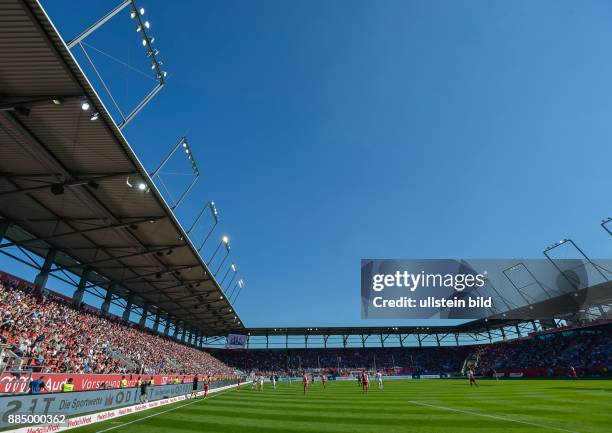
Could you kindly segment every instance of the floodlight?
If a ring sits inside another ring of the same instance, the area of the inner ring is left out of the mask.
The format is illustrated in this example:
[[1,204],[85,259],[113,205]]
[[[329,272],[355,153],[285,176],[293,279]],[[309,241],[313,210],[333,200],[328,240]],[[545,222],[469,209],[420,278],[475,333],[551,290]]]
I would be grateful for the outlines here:
[[90,109],[90,105],[87,101],[83,101],[81,105],[82,110],[85,111],[86,111]]

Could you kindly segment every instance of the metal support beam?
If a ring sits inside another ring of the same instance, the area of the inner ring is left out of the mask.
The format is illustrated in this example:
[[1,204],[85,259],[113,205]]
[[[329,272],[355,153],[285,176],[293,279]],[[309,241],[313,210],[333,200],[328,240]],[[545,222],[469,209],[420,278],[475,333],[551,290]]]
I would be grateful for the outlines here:
[[146,324],[147,317],[148,313],[149,306],[150,305],[146,304],[142,307],[142,314],[139,322],[139,326],[142,328],[145,328]]
[[55,255],[56,257],[57,250],[53,249],[49,249],[46,257],[42,266],[39,274],[35,277],[34,284],[39,290],[45,289],[48,280],[49,272],[55,260]]
[[109,12],[100,19],[90,26],[84,31],[79,35],[68,42],[67,45],[69,49],[73,48],[77,44],[83,40],[124,9],[131,3],[131,0],[125,0]]
[[2,221],[0,221],[0,243],[1,243],[6,234],[6,233],[11,225],[12,224],[8,221],[4,220]]
[[72,296],[74,305],[78,310],[83,302],[83,299],[88,279],[91,272],[90,268],[84,268],[82,275],[76,290],[75,291]]
[[53,185],[57,185],[63,187],[76,187],[88,184],[92,182],[97,182],[118,177],[122,177],[136,174],[133,172],[122,172],[104,175],[94,177],[78,178],[57,184],[50,183],[42,185],[5,191],[0,192],[0,196],[4,196],[38,191],[50,190]]
[[164,83],[159,83],[152,89],[150,93],[146,95],[144,99],[134,108],[132,112],[128,114],[124,121],[117,125],[119,129],[123,129],[150,101],[164,86]]
[[133,296],[129,295],[126,301],[126,306],[123,313],[122,317],[125,322],[129,322],[129,320],[131,312],[133,300]]
[[112,284],[108,286],[104,301],[101,306],[101,311],[103,315],[107,315],[111,304],[113,292],[114,284],[113,286]]
[[160,312],[161,311],[157,310],[155,316],[153,327],[153,331],[154,333],[158,333],[159,326],[160,322]]
[[164,328],[163,334],[166,338],[168,336],[171,323],[171,318],[167,316],[166,321]]

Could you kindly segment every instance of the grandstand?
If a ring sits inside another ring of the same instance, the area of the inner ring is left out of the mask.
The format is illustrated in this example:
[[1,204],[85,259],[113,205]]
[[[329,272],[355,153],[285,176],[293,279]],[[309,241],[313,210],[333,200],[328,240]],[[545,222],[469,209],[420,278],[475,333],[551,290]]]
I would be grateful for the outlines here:
[[[95,26],[67,44],[37,0],[4,0],[0,6],[0,253],[36,270],[33,282],[12,274],[11,268],[0,271],[0,336],[1,342],[0,409],[8,416],[9,399],[31,398],[32,383],[42,378],[48,382],[40,394],[56,394],[70,378],[77,393],[116,392],[140,386],[141,378],[151,377],[150,402],[133,400],[69,414],[79,420],[65,426],[81,431],[136,431],[155,427],[152,416],[166,432],[183,421],[182,430],[238,431],[261,415],[248,412],[251,405],[258,406],[267,425],[259,431],[301,431],[293,422],[303,422],[307,431],[399,431],[402,425],[385,420],[367,424],[384,410],[402,412],[399,401],[411,392],[412,379],[443,378],[427,389],[421,380],[415,386],[428,402],[415,403],[402,423],[423,422],[423,431],[449,431],[458,421],[437,413],[458,398],[467,359],[473,360],[477,377],[563,379],[577,372],[577,377],[589,379],[593,385],[576,384],[582,395],[542,380],[532,388],[554,402],[585,398],[579,403],[592,422],[584,431],[603,432],[612,422],[609,400],[612,352],[612,273],[587,256],[571,269],[556,272],[565,290],[550,293],[541,287],[515,287],[512,302],[498,293],[506,308],[458,325],[343,327],[248,327],[235,309],[235,281],[220,277],[202,256],[200,240],[192,238],[175,213],[176,203],[169,203],[150,172],[143,166],[121,130],[164,85],[166,76],[155,58],[153,66],[160,82],[132,113],[117,123],[71,51]],[[384,373],[389,380],[390,400],[378,400],[370,409],[362,401],[352,410],[353,424],[337,414],[327,414],[330,425],[309,425],[309,413],[328,410],[324,392],[317,388],[310,406],[298,411],[295,401],[301,394],[283,382],[277,395],[262,401],[248,384],[256,375],[293,380],[328,377],[335,382],[330,390],[340,410],[348,410],[356,376],[365,370]],[[542,413],[550,412],[548,421],[539,421],[538,414],[498,416],[497,402],[518,405],[524,397],[517,381],[508,384],[511,393],[492,388],[482,387],[491,399],[488,410],[492,431],[575,431],[581,421],[569,420],[539,401]],[[205,380],[219,396],[208,405],[197,402],[185,403],[194,376],[200,377],[199,392]],[[474,412],[480,402],[470,400],[466,409],[449,409],[461,419],[459,431],[473,431],[470,418],[488,415]],[[125,0],[96,26],[122,11],[141,17],[136,1]],[[222,348],[229,333],[247,336],[245,346],[237,349]],[[63,283],[70,296],[48,289],[49,277]],[[84,301],[86,293],[102,300],[100,309]],[[104,394],[104,401],[111,402],[120,394]],[[18,430],[4,419],[0,428]],[[201,211],[217,212],[209,201]],[[67,137],[78,137],[78,147],[68,143]],[[242,384],[241,394],[225,392]],[[291,416],[275,412],[283,404]],[[228,240],[222,239],[215,253],[225,244],[229,254]],[[165,411],[184,414],[174,419]],[[149,38],[143,45],[153,54]],[[137,413],[120,411],[129,406]],[[108,419],[122,416],[120,423]],[[599,272],[596,280],[587,277]]]

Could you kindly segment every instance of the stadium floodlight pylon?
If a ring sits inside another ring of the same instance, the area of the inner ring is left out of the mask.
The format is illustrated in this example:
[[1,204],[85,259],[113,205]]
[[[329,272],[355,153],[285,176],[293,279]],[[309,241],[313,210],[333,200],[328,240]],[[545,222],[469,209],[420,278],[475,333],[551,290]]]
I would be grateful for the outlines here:
[[[502,272],[515,289],[521,296],[525,300],[526,304],[536,301],[536,298],[530,294],[524,291],[525,288],[532,285],[537,285],[546,295],[549,299],[552,298],[552,294],[548,291],[523,262],[520,262],[515,265],[505,269]],[[533,281],[531,283],[521,286],[516,282],[512,279],[510,274],[520,270],[523,268]]]
[[575,281],[568,277],[565,272],[561,269],[549,253],[553,250],[563,245],[569,244],[575,248],[579,253],[602,277],[606,281],[610,280],[604,275],[599,266],[590,259],[581,248],[579,248],[575,242],[571,239],[566,238],[559,241],[547,247],[543,252],[545,256],[555,267],[569,284],[576,290],[580,289],[579,285],[577,285]]
[[[222,286],[230,271],[230,270],[234,272],[234,276],[236,272],[237,274],[237,268],[234,262],[228,268],[220,282],[221,287]],[[231,285],[231,279],[229,284]]]
[[[161,183],[165,188],[165,186],[160,176],[161,171],[176,152],[180,149],[182,149],[189,161],[194,177],[190,183],[181,193],[176,201],[171,204],[171,210],[175,211],[187,195],[195,185],[200,176],[200,171],[193,155],[193,152],[186,137],[183,136],[169,151],[157,167],[150,174],[151,179],[155,180],[155,176]],[[193,226],[187,233],[188,234],[192,230]]]
[[216,255],[220,249],[222,245],[225,245],[225,247],[229,254],[230,247],[231,248],[229,244],[229,237],[225,235],[221,237],[221,239],[214,252],[210,259],[209,259],[207,264],[210,266]]
[[[147,31],[150,27],[149,21],[143,21],[143,16],[145,13],[145,9],[136,5],[135,0],[125,0],[101,18],[90,26],[80,34],[67,43],[67,47],[71,49],[78,45],[81,49],[107,94],[121,117],[122,121],[116,125],[121,129],[127,125],[152,99],[164,86],[166,82],[167,72],[161,69],[162,62],[158,58],[159,51],[153,48],[155,38],[149,35]],[[84,40],[111,19],[129,6],[131,8],[130,17],[137,22],[136,31],[142,34],[142,45],[147,49],[147,55],[151,60],[152,64],[152,68],[156,75],[157,83],[153,89],[125,116],[122,111],[113,95],[84,46]],[[93,112],[91,120],[98,119],[99,114]]]
[[198,253],[200,253],[209,239],[215,229],[219,223],[219,218],[218,211],[214,202],[209,200],[201,210],[196,218],[188,230],[186,234],[190,234],[196,226],[199,221],[206,210],[206,209],[210,209],[211,214],[214,222],[207,234],[198,248]]
[[601,225],[604,230],[611,236],[612,236],[612,231],[608,226],[608,225],[612,225],[612,217],[608,217],[607,219],[602,220]]

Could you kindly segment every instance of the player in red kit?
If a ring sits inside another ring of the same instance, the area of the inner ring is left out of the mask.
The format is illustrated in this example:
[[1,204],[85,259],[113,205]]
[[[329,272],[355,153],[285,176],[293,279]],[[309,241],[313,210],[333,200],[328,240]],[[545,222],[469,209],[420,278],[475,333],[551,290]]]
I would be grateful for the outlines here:
[[304,372],[303,377],[303,382],[304,394],[305,396],[307,391],[308,385],[308,378],[306,374]]
[[477,388],[478,386],[478,384],[476,382],[475,373],[472,367],[471,369],[468,369],[468,373],[467,373],[469,381],[470,386],[471,388],[474,384]]
[[204,398],[206,398],[208,394],[210,381],[210,377],[207,377],[204,381]]
[[322,374],[321,377],[323,389],[327,388],[326,387],[327,378],[325,374]]
[[577,373],[574,367],[572,366],[570,366],[570,371],[572,379],[574,380],[578,379]]
[[362,379],[363,391],[364,393],[368,393],[369,387],[369,377],[367,371],[364,371],[362,375]]

